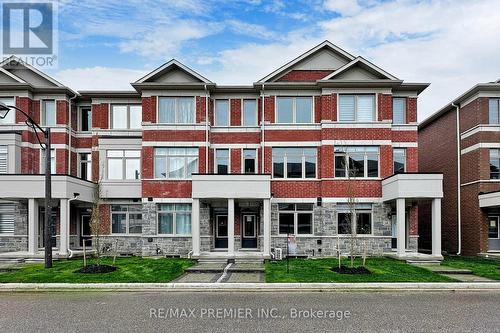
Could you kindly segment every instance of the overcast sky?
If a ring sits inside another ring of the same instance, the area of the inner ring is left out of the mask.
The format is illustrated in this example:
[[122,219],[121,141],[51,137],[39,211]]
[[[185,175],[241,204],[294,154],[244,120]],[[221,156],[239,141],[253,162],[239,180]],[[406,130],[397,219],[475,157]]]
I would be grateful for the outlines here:
[[315,45],[326,39],[355,55],[361,55],[395,76],[408,82],[430,82],[431,86],[419,98],[419,122],[423,119],[478,82],[490,82],[500,78],[500,0],[307,0],[287,1],[244,0],[240,1],[190,0],[87,0],[83,1],[59,0],[59,68],[48,73],[74,89],[132,89],[129,83],[174,57],[218,84],[251,84]]

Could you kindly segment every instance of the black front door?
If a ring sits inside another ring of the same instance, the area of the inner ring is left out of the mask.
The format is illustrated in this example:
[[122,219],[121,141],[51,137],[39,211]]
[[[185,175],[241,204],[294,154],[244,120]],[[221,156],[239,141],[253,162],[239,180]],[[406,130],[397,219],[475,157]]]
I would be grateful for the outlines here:
[[243,215],[242,232],[242,248],[257,248],[257,230],[256,215]]
[[213,247],[220,249],[227,249],[228,245],[228,219],[227,215],[217,215],[216,217],[215,232],[215,246]]
[[81,223],[80,242],[80,246],[83,246],[83,240],[87,240],[85,244],[87,246],[91,246],[91,240],[92,236],[90,224],[90,215],[82,215],[81,218]]

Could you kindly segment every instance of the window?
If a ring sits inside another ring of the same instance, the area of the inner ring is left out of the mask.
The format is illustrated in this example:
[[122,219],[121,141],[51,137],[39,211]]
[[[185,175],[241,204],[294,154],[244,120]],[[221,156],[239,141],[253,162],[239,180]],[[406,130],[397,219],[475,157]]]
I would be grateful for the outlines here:
[[92,168],[91,153],[81,153],[79,154],[80,162],[80,178],[83,179],[91,181],[92,179]]
[[140,160],[141,152],[138,150],[107,150],[107,171],[108,179],[113,180],[135,180],[140,179]]
[[169,123],[186,124],[190,124],[195,123],[195,112],[194,97],[160,97],[158,101],[159,114],[158,121],[160,123]]
[[[16,110],[11,108],[7,115],[4,119],[0,119],[0,125],[5,124],[14,124],[15,120]],[[8,106],[15,106],[15,102],[14,98],[6,97],[2,97],[1,96],[0,101]]]
[[89,107],[82,107],[80,110],[80,130],[83,131],[91,131],[92,127],[92,115],[91,108]]
[[230,117],[229,114],[229,101],[227,100],[215,100],[215,125],[218,126],[229,126]]
[[[371,234],[372,230],[372,222],[371,224],[372,216],[372,209],[371,204],[357,204],[352,208],[354,208],[356,217],[356,234]],[[338,234],[351,234],[352,221],[351,212],[352,207],[346,204],[347,205],[338,205]]]
[[191,178],[191,175],[198,172],[198,148],[188,148],[177,147],[173,148],[155,148],[155,178],[180,179],[184,179]]
[[406,122],[406,98],[393,98],[393,123],[396,124],[405,124]]
[[316,178],[316,164],[317,148],[272,148],[273,168],[273,178]]
[[277,123],[312,123],[312,97],[277,97],[276,105],[277,109],[277,113],[276,120]]
[[53,100],[43,100],[42,103],[42,124],[46,126],[51,126],[56,125],[56,112],[55,101]]
[[281,204],[278,204],[279,216],[279,234],[286,234],[309,235],[313,234],[313,204],[302,203],[294,204],[290,204],[285,203]]
[[216,149],[215,152],[215,170],[217,174],[228,174],[229,172],[229,149]]
[[499,179],[500,177],[500,149],[491,149],[489,150],[490,158],[490,179]]
[[191,204],[158,204],[158,234],[177,235],[191,235]]
[[375,95],[339,95],[339,121],[345,121],[368,122],[375,121]]
[[243,157],[244,163],[243,161],[244,173],[247,174],[255,174],[257,169],[257,151],[254,149],[243,149]]
[[395,148],[397,149],[393,149],[393,168],[394,174],[400,173],[404,173],[406,170],[406,149],[402,148]]
[[8,146],[0,146],[0,174],[4,174],[8,173]]
[[14,220],[15,206],[11,204],[0,204],[0,234],[14,234]]
[[500,124],[500,99],[489,99],[489,124]]
[[142,207],[139,205],[111,205],[111,214],[112,234],[142,234]]
[[335,177],[346,178],[350,177],[357,178],[373,178],[379,176],[379,147],[366,147],[360,146],[346,147],[340,146],[335,148]]
[[257,101],[253,99],[247,99],[243,100],[243,116],[242,118],[243,122],[242,126],[256,126],[257,124]]
[[142,125],[142,105],[112,105],[111,110],[111,123],[113,129],[140,129]]
[[500,238],[499,229],[499,216],[490,216],[489,218],[489,222],[488,237],[491,239],[498,239]]
[[[40,173],[44,174],[45,172],[45,159],[46,153],[45,149],[40,149]],[[56,151],[55,149],[51,149],[51,174],[55,174],[56,172]]]

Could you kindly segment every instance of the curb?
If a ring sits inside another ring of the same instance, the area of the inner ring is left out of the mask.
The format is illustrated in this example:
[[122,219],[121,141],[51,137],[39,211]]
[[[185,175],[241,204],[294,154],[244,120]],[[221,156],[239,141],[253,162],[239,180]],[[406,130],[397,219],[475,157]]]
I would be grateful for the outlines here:
[[61,283],[10,283],[0,284],[0,292],[13,291],[36,291],[40,292],[53,291],[140,291],[175,292],[198,291],[210,292],[214,291],[241,292],[321,292],[358,291],[500,291],[500,282],[476,282],[474,283],[85,283],[81,284]]

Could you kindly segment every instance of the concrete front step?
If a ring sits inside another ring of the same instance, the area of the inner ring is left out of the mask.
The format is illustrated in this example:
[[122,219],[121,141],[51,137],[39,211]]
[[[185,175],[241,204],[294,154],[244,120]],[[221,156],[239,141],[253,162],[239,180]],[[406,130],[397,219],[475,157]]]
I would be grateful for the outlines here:
[[441,264],[441,261],[437,260],[406,260],[407,263],[412,265],[421,266],[431,265],[438,266]]

